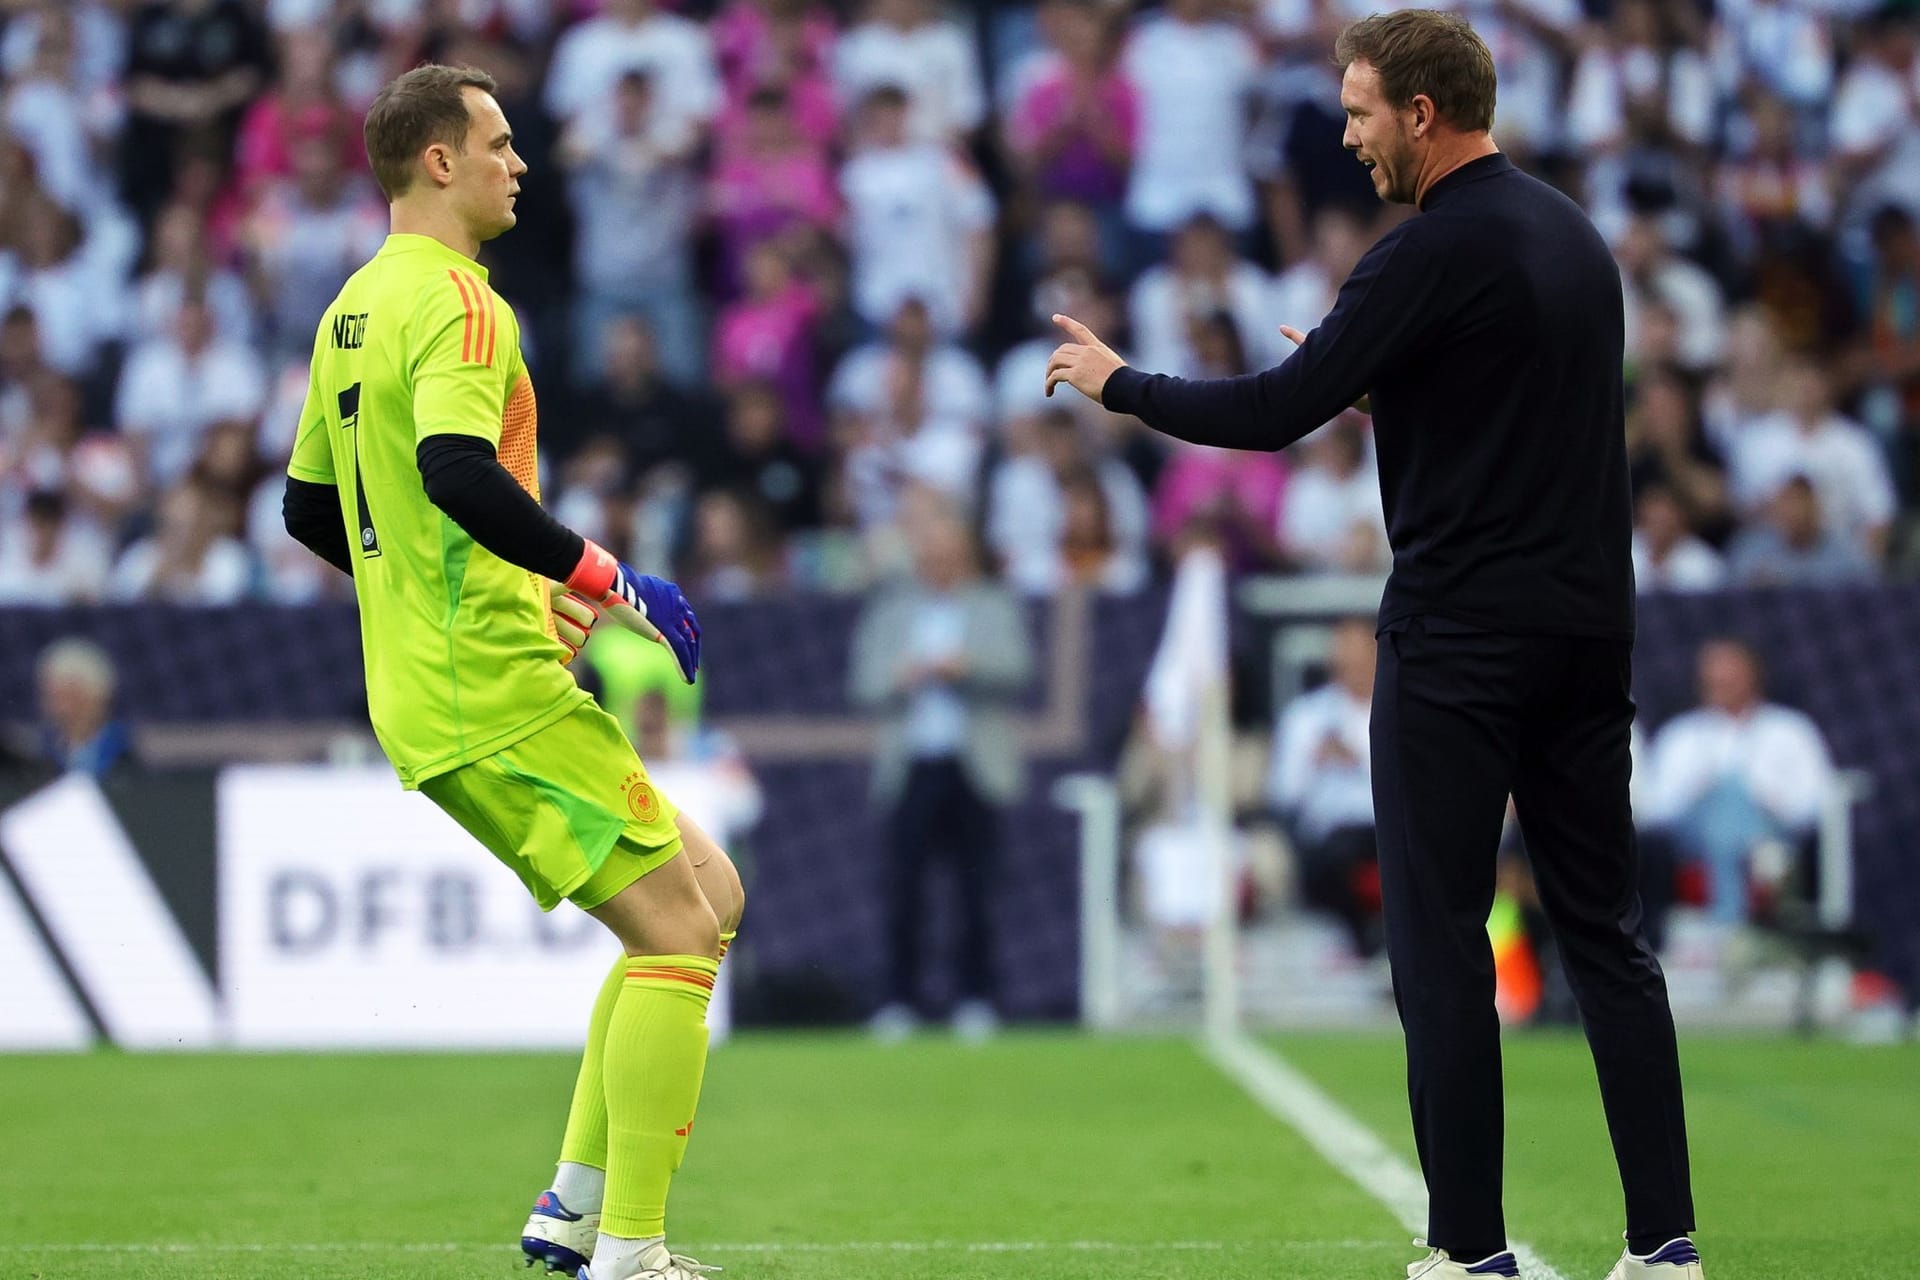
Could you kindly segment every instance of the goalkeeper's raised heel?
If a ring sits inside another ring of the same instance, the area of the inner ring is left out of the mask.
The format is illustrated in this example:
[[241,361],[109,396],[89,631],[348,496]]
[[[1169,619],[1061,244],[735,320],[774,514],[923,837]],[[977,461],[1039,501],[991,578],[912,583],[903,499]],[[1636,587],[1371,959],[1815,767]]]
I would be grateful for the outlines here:
[[558,1273],[570,1277],[583,1272],[593,1254],[601,1217],[599,1213],[583,1214],[569,1211],[552,1190],[547,1190],[540,1195],[522,1232],[521,1245],[527,1267],[543,1263],[548,1273]]

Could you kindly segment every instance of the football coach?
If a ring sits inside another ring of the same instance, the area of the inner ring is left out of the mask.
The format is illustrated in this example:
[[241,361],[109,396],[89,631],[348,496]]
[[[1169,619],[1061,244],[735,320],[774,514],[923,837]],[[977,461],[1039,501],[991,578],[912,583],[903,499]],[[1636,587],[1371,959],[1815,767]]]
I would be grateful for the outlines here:
[[1515,168],[1490,137],[1497,81],[1489,49],[1462,19],[1412,9],[1354,22],[1337,40],[1346,146],[1369,171],[1380,198],[1419,207],[1364,255],[1314,332],[1283,331],[1299,348],[1280,366],[1243,377],[1196,381],[1135,371],[1072,317],[1054,317],[1071,339],[1051,356],[1046,391],[1062,384],[1173,437],[1213,446],[1277,451],[1369,397],[1394,566],[1380,606],[1371,747],[1379,858],[1395,996],[1405,1034],[1412,1121],[1429,1202],[1428,1255],[1409,1277],[1518,1276],[1502,1216],[1503,1077],[1488,921],[1505,804],[1512,795],[1541,895],[1582,1013],[1624,1191],[1627,1248],[1608,1280],[1699,1280],[1680,1075],[1665,979],[1643,931],[1629,795],[1633,586],[1623,418],[1621,280],[1608,248],[1577,204]]

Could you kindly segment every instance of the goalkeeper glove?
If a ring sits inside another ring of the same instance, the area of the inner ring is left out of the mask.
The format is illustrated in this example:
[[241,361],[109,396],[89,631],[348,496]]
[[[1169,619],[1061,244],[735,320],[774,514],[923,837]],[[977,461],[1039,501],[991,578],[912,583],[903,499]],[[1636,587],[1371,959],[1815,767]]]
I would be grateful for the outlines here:
[[582,558],[564,585],[594,603],[618,624],[669,648],[685,682],[694,684],[699,666],[701,639],[696,615],[677,585],[655,576],[638,574],[591,540],[586,540]]
[[562,583],[550,583],[552,621],[556,637],[567,651],[561,665],[569,665],[586,644],[593,627],[603,614],[599,606],[579,593],[568,590]]

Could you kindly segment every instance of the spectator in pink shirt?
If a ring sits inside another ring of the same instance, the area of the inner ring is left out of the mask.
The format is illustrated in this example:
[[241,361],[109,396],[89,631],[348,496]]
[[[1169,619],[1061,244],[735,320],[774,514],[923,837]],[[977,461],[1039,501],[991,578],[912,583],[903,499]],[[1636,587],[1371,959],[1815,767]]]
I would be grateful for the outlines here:
[[1041,197],[1072,199],[1098,207],[1114,206],[1123,198],[1138,126],[1139,94],[1116,63],[1115,25],[1112,16],[1092,0],[1051,0],[1048,26],[1053,33],[1058,55],[1041,63],[1015,100],[1006,127],[1006,141],[1016,166]]
[[243,202],[249,206],[273,180],[295,176],[294,149],[298,143],[315,137],[337,140],[342,171],[355,172],[366,169],[360,118],[341,100],[334,87],[333,60],[329,37],[323,29],[306,29],[287,32],[280,42],[280,72],[270,91],[254,101],[244,114],[235,150],[234,183]]
[[794,117],[789,91],[771,87],[754,90],[738,127],[722,126],[722,148],[710,182],[710,205],[719,230],[728,281],[738,280],[748,248],[757,242],[802,225],[831,231],[838,217],[837,182],[824,149],[803,134]]
[[716,328],[713,350],[715,380],[725,389],[761,380],[775,387],[786,407],[791,440],[808,451],[819,447],[824,432],[817,377],[809,331],[819,309],[814,291],[796,279],[784,249],[775,241],[763,240],[749,249],[746,261],[746,296],[722,309]]
[[[825,88],[831,118],[832,92],[828,71],[837,31],[831,12],[812,0],[733,0],[708,25],[730,107],[741,107],[754,89],[770,84],[817,83]],[[830,133],[818,137],[823,143],[832,137]],[[802,130],[814,137],[811,128]]]

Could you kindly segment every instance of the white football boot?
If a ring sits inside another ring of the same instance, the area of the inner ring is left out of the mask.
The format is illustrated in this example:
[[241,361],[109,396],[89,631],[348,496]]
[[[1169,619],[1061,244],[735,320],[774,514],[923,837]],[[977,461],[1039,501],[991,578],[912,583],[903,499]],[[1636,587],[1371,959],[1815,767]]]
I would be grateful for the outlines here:
[[1705,1280],[1698,1250],[1688,1237],[1680,1237],[1666,1243],[1649,1255],[1641,1256],[1625,1251],[1608,1275],[1607,1280]]
[[662,1239],[650,1244],[640,1256],[638,1269],[623,1275],[607,1275],[596,1277],[589,1266],[581,1266],[575,1280],[694,1280],[720,1272],[722,1267],[702,1264],[688,1257],[670,1253]]
[[548,1272],[573,1276],[591,1259],[598,1234],[601,1215],[597,1213],[583,1214],[569,1211],[552,1190],[541,1193],[522,1232],[521,1243],[527,1267],[544,1264]]
[[[1521,1274],[1513,1252],[1503,1251],[1471,1264],[1453,1259],[1445,1249],[1432,1248],[1426,1259],[1407,1265],[1407,1280],[1466,1280],[1470,1278],[1499,1277],[1515,1280]],[[1415,1239],[1415,1247],[1427,1247],[1424,1240]]]

